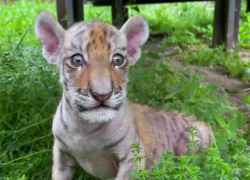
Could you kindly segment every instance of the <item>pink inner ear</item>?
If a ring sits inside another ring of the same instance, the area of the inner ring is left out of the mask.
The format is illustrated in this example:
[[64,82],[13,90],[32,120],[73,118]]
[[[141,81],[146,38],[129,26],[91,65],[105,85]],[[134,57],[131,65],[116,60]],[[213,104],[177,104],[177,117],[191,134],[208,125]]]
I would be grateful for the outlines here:
[[43,37],[43,43],[45,46],[48,53],[50,54],[54,53],[57,49],[59,45],[59,41],[56,35],[53,31],[46,23],[42,23],[40,26],[41,33]]
[[128,33],[127,37],[128,45],[127,44],[128,48],[128,53],[131,57],[135,57],[138,52],[138,47],[142,45],[141,44],[143,36],[143,30],[141,29],[135,29]]

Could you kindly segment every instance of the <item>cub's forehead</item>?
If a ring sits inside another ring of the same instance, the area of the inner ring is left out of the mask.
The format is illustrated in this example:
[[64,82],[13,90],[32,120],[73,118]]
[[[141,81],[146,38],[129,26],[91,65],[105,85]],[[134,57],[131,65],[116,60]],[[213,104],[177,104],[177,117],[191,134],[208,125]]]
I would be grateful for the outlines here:
[[85,34],[92,35],[94,34],[92,33],[101,33],[105,36],[106,36],[110,35],[108,36],[112,37],[116,35],[119,35],[119,30],[117,29],[113,26],[107,23],[98,21],[82,21],[84,22],[77,23],[70,28],[69,31],[71,35],[76,36],[80,35],[80,36]]
[[89,46],[93,44],[102,46],[104,44],[110,44],[110,46],[121,46],[125,47],[126,45],[126,38],[118,29],[111,25],[107,23],[98,21],[84,21],[86,22],[81,22],[76,24],[69,29],[67,33],[67,39],[70,41],[78,44],[79,43],[86,46]]

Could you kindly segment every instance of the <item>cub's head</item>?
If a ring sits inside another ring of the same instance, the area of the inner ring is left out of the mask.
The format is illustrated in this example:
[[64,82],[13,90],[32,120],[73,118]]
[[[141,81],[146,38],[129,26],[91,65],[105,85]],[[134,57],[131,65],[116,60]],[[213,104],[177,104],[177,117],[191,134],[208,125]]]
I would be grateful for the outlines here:
[[56,65],[59,71],[60,77],[60,81],[64,90],[64,95],[71,107],[76,109],[83,120],[90,122],[107,122],[116,116],[126,99],[126,87],[128,80],[127,78],[129,66],[134,65],[141,55],[141,46],[147,41],[149,34],[149,29],[146,19],[140,15],[131,17],[123,26],[120,30],[109,24],[97,21],[89,21],[77,23],[68,30],[64,30],[50,12],[44,11],[37,16],[35,27],[36,36],[41,42],[43,46],[43,55],[49,63]]

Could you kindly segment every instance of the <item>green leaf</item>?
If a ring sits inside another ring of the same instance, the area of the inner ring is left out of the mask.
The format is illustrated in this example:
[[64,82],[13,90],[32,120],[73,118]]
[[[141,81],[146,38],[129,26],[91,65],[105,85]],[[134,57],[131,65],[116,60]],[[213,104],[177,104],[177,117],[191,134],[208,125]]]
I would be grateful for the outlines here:
[[221,116],[215,115],[215,118],[220,125],[220,126],[224,128],[228,126],[227,125],[225,121],[223,121],[225,120],[220,117]]
[[236,140],[236,136],[235,131],[231,130],[232,129],[228,129],[226,130],[229,137],[230,138],[234,140]]
[[175,91],[171,93],[164,97],[166,98],[163,99],[167,100],[173,98],[178,92],[179,91]]
[[233,130],[231,131],[236,131],[236,130],[238,126],[238,119],[234,119],[230,121],[229,121],[228,125],[228,129]]
[[154,53],[150,51],[150,52],[147,53],[147,57],[148,56],[153,59],[160,59],[161,57],[156,53]]
[[134,6],[133,8],[132,6],[132,9],[139,13],[140,13],[139,7],[138,6]]
[[69,14],[66,14],[65,17],[66,20],[70,19],[69,18]]
[[243,126],[246,122],[244,115],[239,109],[238,111],[236,111],[238,123],[238,127],[239,127]]
[[243,99],[243,103],[244,101],[245,103],[250,104],[250,96],[245,96],[241,99]]
[[216,142],[219,149],[222,149],[226,147],[227,145],[227,139],[224,135],[223,137],[217,139]]

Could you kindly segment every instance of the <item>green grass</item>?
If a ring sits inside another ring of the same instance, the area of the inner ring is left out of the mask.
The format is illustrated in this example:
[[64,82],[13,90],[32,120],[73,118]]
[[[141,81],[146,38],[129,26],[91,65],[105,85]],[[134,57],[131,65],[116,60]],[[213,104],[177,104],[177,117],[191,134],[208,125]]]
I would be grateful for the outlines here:
[[[34,35],[34,21],[38,12],[44,9],[49,10],[55,15],[55,4],[37,2],[24,0],[13,4],[4,5],[0,4],[0,114],[0,180],[45,180],[50,179],[53,137],[51,133],[52,118],[60,99],[61,93],[56,68],[47,64],[42,55],[42,49]],[[248,179],[250,162],[249,157],[249,149],[242,133],[237,129],[249,121],[240,111],[236,111],[229,103],[227,94],[218,93],[217,85],[206,85],[203,76],[198,73],[193,75],[186,69],[180,71],[170,67],[169,59],[165,59],[159,62],[154,59],[148,60],[148,54],[144,54],[137,65],[130,70],[129,96],[130,100],[166,110],[173,109],[179,110],[196,116],[201,120],[208,122],[215,129],[214,133],[216,146],[197,156],[188,155],[173,165],[171,160],[173,156],[167,152],[162,160],[163,166],[157,168],[151,173],[138,169],[132,173],[141,179],[168,179],[178,179],[184,172],[190,175],[192,171],[196,179],[204,179],[204,174],[208,174],[206,178],[215,179]],[[140,12],[145,15],[149,22],[151,31],[166,31],[171,35],[165,39],[165,45],[176,45],[185,48],[201,46],[198,52],[187,54],[183,51],[182,57],[187,64],[192,63],[206,65],[217,65],[226,67],[232,76],[242,77],[242,74],[249,65],[242,62],[237,52],[231,53],[224,52],[220,49],[210,49],[201,45],[211,39],[211,26],[213,19],[213,3],[204,7],[204,3],[182,3],[161,5],[139,6]],[[88,5],[85,9],[85,16],[86,20],[97,19],[111,22],[110,8],[106,7],[94,8]],[[249,42],[248,33],[250,19],[248,14],[244,14],[240,32],[243,37],[241,41],[241,46],[248,47]],[[79,169],[75,179],[92,179]],[[137,14],[136,10],[130,10],[130,14]],[[206,162],[207,166],[202,166],[202,162]]]

